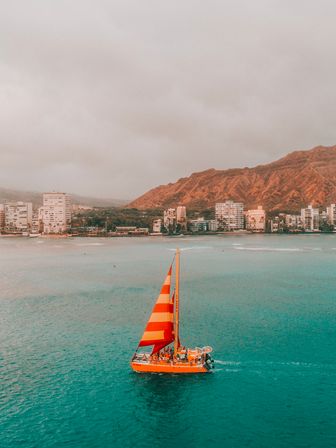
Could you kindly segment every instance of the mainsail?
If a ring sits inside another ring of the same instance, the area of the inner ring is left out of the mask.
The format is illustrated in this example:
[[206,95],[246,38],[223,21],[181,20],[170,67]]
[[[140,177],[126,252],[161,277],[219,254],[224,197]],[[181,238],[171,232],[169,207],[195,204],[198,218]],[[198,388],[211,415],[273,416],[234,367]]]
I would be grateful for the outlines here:
[[172,266],[171,266],[166,277],[155,305],[153,309],[142,337],[138,346],[154,346],[152,352],[153,354],[158,352],[164,347],[174,341],[174,305],[173,298],[170,297],[172,270]]

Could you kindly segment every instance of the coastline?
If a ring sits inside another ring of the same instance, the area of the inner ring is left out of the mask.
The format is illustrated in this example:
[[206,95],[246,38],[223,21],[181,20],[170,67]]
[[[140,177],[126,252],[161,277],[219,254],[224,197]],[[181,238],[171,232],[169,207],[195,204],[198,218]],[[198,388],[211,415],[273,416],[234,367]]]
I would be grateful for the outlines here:
[[165,234],[136,234],[138,235],[130,234],[111,234],[107,235],[101,234],[73,234],[61,235],[51,234],[47,235],[37,234],[30,235],[14,234],[0,234],[0,238],[21,239],[57,239],[90,238],[88,239],[97,238],[111,239],[116,238],[135,238],[162,239],[166,238],[171,239],[177,239],[201,237],[208,237],[223,236],[221,237],[240,236],[242,237],[255,235],[256,236],[264,235],[271,236],[300,236],[304,235],[308,236],[315,235],[331,235],[336,234],[336,231],[324,232],[321,231],[317,232],[270,232],[234,231],[232,232],[204,232],[180,234],[173,235]]

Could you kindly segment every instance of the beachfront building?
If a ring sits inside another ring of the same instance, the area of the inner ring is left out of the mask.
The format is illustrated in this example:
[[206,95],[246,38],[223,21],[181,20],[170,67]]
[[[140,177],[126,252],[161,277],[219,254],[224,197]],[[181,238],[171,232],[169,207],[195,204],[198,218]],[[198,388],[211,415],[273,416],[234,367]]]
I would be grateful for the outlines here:
[[199,218],[194,220],[190,220],[189,225],[191,233],[192,232],[204,232],[208,231],[208,221],[206,220],[202,217]]
[[317,208],[313,208],[312,205],[308,205],[307,208],[302,208],[301,211],[301,217],[303,229],[308,232],[311,231],[309,232],[319,231],[319,209]]
[[189,226],[189,230],[194,233],[195,232],[216,232],[217,230],[217,221],[215,220],[207,220],[203,217],[199,217],[199,218],[192,220],[190,220],[188,224]]
[[187,230],[187,214],[186,207],[184,206],[178,206],[176,210],[176,221],[180,228],[180,230]]
[[216,203],[215,208],[215,218],[217,222],[218,230],[230,231],[239,230],[244,228],[244,216],[243,212],[244,208],[244,203],[237,203],[229,200],[223,203]]
[[286,231],[286,215],[283,213],[279,213],[279,215],[274,216],[268,221],[267,230],[268,232],[275,233],[281,233],[285,231]]
[[31,233],[34,234],[38,234],[42,232],[43,228],[42,218],[40,209],[36,210],[33,210],[32,219]]
[[276,216],[269,220],[269,222],[268,229],[269,227],[269,232],[274,233],[278,232],[279,230],[279,216]]
[[33,209],[32,207],[32,203],[28,202],[23,202],[20,201],[16,202],[9,202],[4,205],[5,225],[5,231],[7,232],[20,233],[27,232],[31,231]]
[[5,225],[5,209],[4,204],[0,204],[0,231],[2,231],[4,229]]
[[149,228],[142,228],[134,226],[116,226],[116,231],[115,233],[121,236],[126,235],[148,235],[149,233]]
[[164,209],[164,214],[163,221],[165,229],[170,233],[172,233],[176,231],[176,222],[177,224],[176,215],[176,209],[174,208],[169,208],[165,210]]
[[208,231],[212,232],[216,232],[218,229],[218,224],[216,220],[209,220],[208,223]]
[[152,229],[153,233],[161,233],[162,223],[162,219],[155,219],[154,221],[153,219]]
[[264,232],[265,230],[266,217],[265,210],[263,210],[262,206],[258,206],[258,208],[253,210],[248,210],[245,215],[246,223],[246,229],[255,232]]
[[331,226],[336,226],[336,204],[332,204],[328,207],[327,208],[327,216],[328,224],[333,225]]
[[319,227],[321,231],[321,227],[329,226],[328,225],[328,215],[326,210],[322,210],[319,215]]
[[43,233],[48,234],[56,234],[63,233],[67,232],[70,228],[71,224],[71,204],[69,195],[65,193],[54,192],[52,193],[43,193],[43,206],[40,210],[40,215],[42,219],[43,227]]
[[302,230],[302,220],[301,215],[291,214],[286,214],[285,217],[285,224],[288,231],[293,231]]

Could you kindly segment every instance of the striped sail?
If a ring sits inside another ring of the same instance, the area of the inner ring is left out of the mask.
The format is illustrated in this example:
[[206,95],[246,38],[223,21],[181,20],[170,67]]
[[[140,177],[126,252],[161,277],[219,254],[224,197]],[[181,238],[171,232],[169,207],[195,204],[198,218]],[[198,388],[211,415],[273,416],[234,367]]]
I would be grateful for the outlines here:
[[174,306],[173,299],[170,298],[171,281],[172,271],[172,266],[171,266],[166,277],[155,305],[153,309],[142,337],[138,346],[149,346],[154,345],[152,353],[156,353],[174,340],[174,333],[173,329],[174,323],[173,312],[174,314]]

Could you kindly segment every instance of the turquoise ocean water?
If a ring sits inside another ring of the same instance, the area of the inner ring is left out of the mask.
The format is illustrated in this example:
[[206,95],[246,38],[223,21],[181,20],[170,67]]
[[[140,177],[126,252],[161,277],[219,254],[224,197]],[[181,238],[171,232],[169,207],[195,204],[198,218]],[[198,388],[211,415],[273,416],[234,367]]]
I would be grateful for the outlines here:
[[[98,447],[161,447],[174,446],[195,447],[212,446],[237,447],[336,447],[336,235],[300,235],[296,236],[246,235],[241,236],[134,239],[70,239],[64,240],[0,238],[0,444],[1,448]],[[138,375],[129,370],[129,361],[138,342],[177,245],[182,248],[181,317],[181,337],[184,344],[194,346],[212,345],[217,362],[214,374],[199,376]]]

